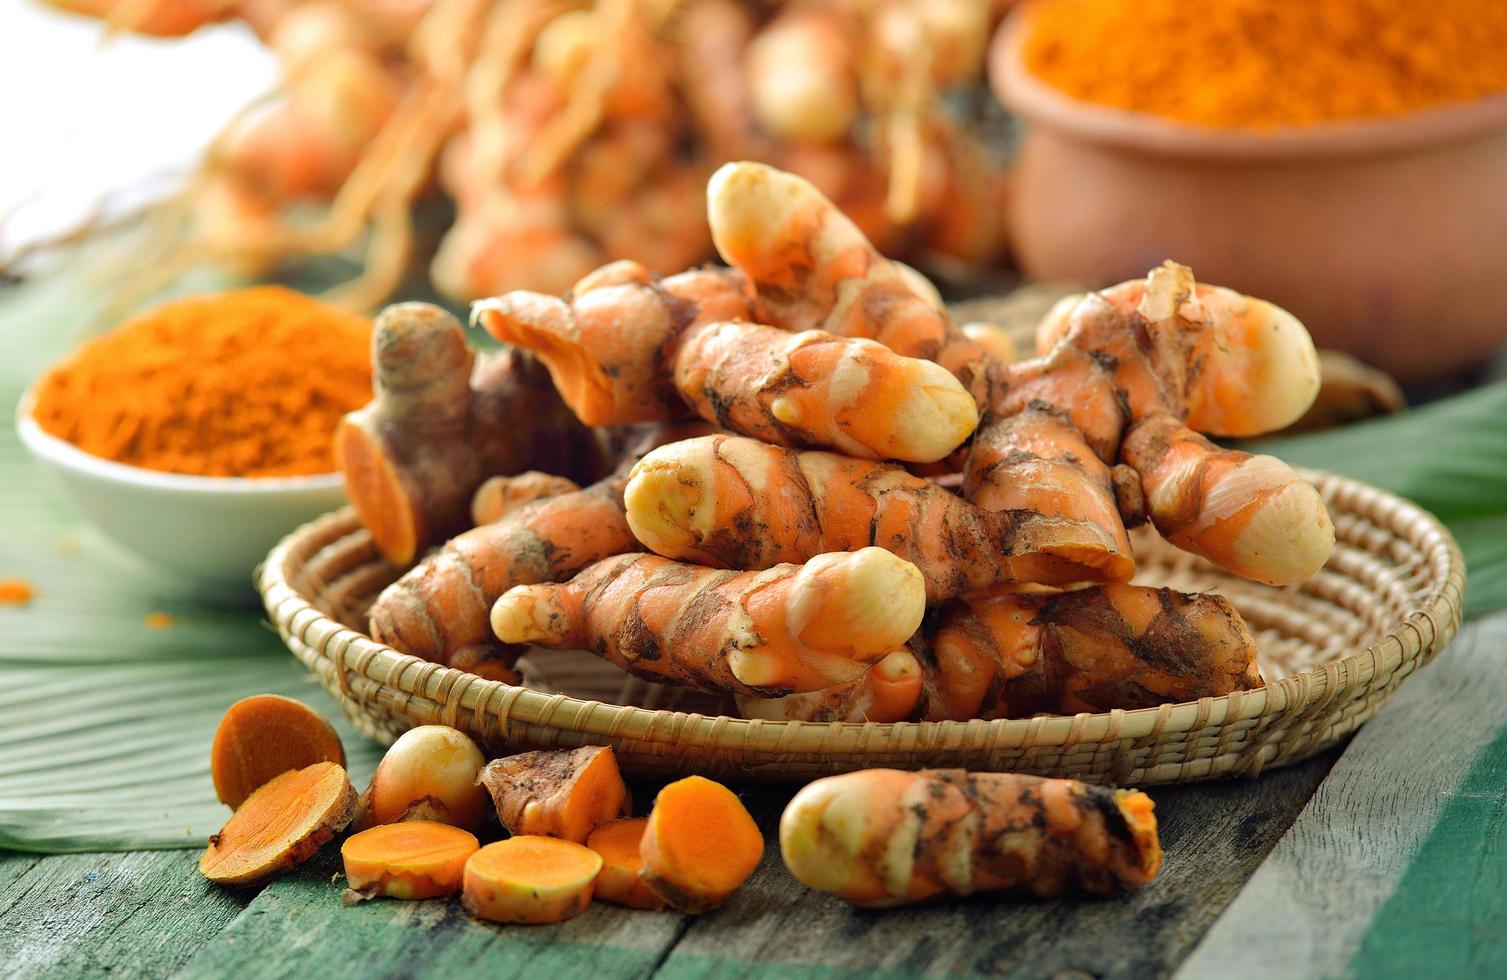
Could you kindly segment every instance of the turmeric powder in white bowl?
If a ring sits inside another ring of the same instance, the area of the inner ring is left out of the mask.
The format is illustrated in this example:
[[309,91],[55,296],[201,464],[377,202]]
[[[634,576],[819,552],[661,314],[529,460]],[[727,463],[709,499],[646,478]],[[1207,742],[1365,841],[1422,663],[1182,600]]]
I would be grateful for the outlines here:
[[370,321],[279,287],[260,287],[168,302],[137,316],[85,345],[42,377],[21,402],[16,423],[22,441],[90,522],[117,544],[153,564],[215,588],[250,583],[253,569],[282,533],[344,502],[342,481],[334,466],[331,437],[340,417],[370,400]]

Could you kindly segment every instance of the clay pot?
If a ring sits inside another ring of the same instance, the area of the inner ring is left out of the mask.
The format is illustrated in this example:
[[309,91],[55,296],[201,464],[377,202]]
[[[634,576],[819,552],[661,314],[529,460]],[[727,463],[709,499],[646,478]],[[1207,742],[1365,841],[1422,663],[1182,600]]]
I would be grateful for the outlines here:
[[1139,276],[1167,257],[1188,264],[1199,278],[1266,298],[1290,310],[1307,325],[1320,345],[1346,350],[1408,381],[1440,377],[1481,362],[1507,337],[1507,94],[1394,119],[1350,122],[1273,133],[1209,129],[1075,100],[1028,73],[1021,59],[1023,15],[1011,15],[994,41],[990,56],[991,83],[1002,102],[1027,122],[1015,167],[1011,222],[1019,264],[1031,278],[1107,284]]

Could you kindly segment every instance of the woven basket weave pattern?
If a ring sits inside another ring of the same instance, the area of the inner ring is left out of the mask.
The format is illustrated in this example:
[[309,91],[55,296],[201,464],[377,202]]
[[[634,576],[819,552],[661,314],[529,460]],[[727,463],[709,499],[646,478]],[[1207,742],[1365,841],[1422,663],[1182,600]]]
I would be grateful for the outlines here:
[[399,572],[378,556],[368,535],[348,509],[294,531],[270,555],[259,580],[268,612],[293,653],[313,671],[364,733],[386,742],[416,724],[443,723],[468,731],[493,752],[597,743],[614,746],[626,770],[797,779],[874,766],[939,766],[1071,776],[1101,783],[1146,785],[1256,772],[1304,759],[1338,741],[1371,716],[1398,684],[1446,644],[1458,627],[1464,584],[1463,560],[1451,537],[1431,516],[1399,498],[1344,478],[1308,472],[1329,505],[1339,543],[1326,568],[1302,586],[1275,589],[1236,578],[1147,534],[1135,539],[1140,582],[1191,591],[1217,590],[1237,605],[1257,637],[1267,688],[1151,709],[993,721],[879,724],[746,721],[717,714],[718,703],[706,696],[631,679],[590,655],[554,654],[524,658],[525,687],[506,685],[397,653],[362,634],[368,603]]

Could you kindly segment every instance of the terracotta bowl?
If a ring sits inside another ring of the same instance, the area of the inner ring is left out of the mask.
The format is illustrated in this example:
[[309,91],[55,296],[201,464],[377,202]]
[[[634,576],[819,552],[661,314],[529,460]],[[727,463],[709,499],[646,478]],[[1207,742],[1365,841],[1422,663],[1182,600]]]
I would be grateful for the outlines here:
[[1034,77],[1022,63],[1025,17],[1015,13],[996,36],[990,55],[991,82],[1000,100],[1028,123],[1017,154],[1011,222],[1020,265],[1031,278],[1105,284],[1139,276],[1166,257],[1190,264],[1199,278],[1261,296],[1289,309],[1307,324],[1320,345],[1347,350],[1407,381],[1440,377],[1480,363],[1507,337],[1507,95],[1397,118],[1274,132],[1208,129],[1076,100]]

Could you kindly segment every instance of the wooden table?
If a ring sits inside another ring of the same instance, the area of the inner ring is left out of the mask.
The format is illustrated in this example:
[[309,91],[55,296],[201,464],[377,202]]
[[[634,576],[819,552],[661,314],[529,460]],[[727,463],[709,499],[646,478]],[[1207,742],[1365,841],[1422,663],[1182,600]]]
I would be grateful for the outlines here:
[[[1499,727],[1507,697],[1507,613],[1470,624],[1436,662],[1419,672],[1345,748],[1253,780],[1155,789],[1166,854],[1164,870],[1150,887],[1127,899],[1040,902],[990,896],[884,913],[858,911],[797,885],[771,847],[757,873],[726,907],[701,917],[623,910],[600,904],[559,927],[499,927],[471,920],[453,903],[380,901],[342,908],[335,850],[254,894],[238,895],[209,885],[197,875],[192,851],[36,856],[0,852],[0,974],[23,976],[125,975],[251,978],[313,973],[363,977],[481,975],[533,977],[996,975],[1057,978],[1108,977],[1507,976],[1507,865],[1500,850],[1507,833],[1507,730]],[[773,829],[789,789],[745,786],[747,800],[767,831]]]

